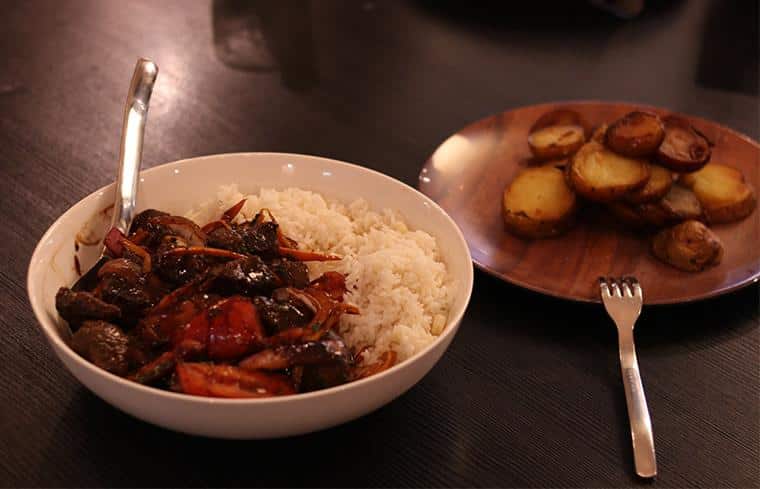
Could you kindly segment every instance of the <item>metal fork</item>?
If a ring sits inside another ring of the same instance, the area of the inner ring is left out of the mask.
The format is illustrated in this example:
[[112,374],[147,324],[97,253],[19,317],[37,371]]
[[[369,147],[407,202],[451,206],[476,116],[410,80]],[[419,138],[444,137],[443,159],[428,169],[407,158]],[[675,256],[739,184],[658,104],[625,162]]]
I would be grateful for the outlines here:
[[651,422],[641,379],[635,350],[633,333],[634,325],[641,312],[643,300],[642,288],[635,277],[625,277],[620,279],[599,277],[599,282],[602,300],[606,310],[617,326],[621,367],[631,431],[635,468],[637,474],[641,477],[651,478],[656,476],[657,470]]

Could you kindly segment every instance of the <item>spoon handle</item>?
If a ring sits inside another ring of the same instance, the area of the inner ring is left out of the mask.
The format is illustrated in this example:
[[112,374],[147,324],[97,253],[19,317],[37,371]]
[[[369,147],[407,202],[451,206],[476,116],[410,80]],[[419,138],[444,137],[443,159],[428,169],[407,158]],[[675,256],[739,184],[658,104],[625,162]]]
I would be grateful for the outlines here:
[[142,154],[144,131],[151,94],[159,70],[155,63],[141,57],[137,62],[130,85],[124,110],[122,134],[119,156],[119,163],[112,226],[126,234],[134,216],[139,172]]

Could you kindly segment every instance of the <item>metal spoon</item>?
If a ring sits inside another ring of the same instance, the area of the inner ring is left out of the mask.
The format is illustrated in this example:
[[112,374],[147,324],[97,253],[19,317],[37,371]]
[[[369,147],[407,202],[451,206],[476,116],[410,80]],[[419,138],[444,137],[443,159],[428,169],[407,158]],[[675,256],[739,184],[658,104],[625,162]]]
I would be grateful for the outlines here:
[[[142,154],[144,132],[151,94],[159,70],[155,63],[141,57],[136,64],[127,96],[124,112],[122,133],[119,157],[119,165],[116,185],[111,228],[116,228],[123,233],[127,234],[134,216],[138,183],[138,178]],[[111,259],[104,244],[99,260],[73,285],[72,290],[85,290],[93,288],[97,281],[97,273],[104,263]]]

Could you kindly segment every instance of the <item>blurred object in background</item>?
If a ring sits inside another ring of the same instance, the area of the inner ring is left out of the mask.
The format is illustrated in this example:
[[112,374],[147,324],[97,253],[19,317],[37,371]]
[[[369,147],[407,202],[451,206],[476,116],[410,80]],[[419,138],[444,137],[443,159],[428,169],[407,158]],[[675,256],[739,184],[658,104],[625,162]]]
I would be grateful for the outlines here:
[[638,16],[643,10],[645,6],[645,0],[588,0],[595,6],[608,11],[619,17],[629,19]]
[[284,84],[290,88],[299,89],[308,88],[316,82],[317,76],[314,55],[311,10],[309,0],[213,0],[212,17],[214,45],[218,58],[227,65],[234,68],[251,71],[265,71],[280,70]]
[[317,80],[317,73],[315,59],[311,7],[309,0],[259,0],[251,2],[261,19],[264,35],[273,53],[282,76],[283,84],[289,88],[298,89],[305,89],[314,85]]
[[698,63],[696,78],[697,83],[707,88],[737,92],[753,95],[758,95],[758,74],[757,65],[760,52],[758,30],[758,18],[760,14],[757,0],[725,0],[718,2],[713,2],[707,12]]
[[256,10],[258,2],[249,0],[213,0],[212,9],[213,41],[217,57],[224,63],[234,68],[255,71],[270,71],[274,69],[276,64],[262,29],[262,22]]

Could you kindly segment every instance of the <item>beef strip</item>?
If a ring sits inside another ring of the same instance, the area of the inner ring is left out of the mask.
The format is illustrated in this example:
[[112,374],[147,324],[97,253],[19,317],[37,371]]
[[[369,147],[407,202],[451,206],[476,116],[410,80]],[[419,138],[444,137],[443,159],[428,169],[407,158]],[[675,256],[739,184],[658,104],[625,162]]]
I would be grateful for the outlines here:
[[99,367],[110,372],[120,376],[126,375],[129,365],[127,358],[129,339],[119,327],[104,321],[85,321],[80,328],[71,338],[71,348],[84,358]]
[[245,252],[263,257],[276,257],[278,254],[278,244],[277,237],[278,225],[273,222],[269,221],[257,224],[249,223],[245,223],[234,228],[243,240]]
[[146,209],[140,213],[135,216],[130,227],[130,234],[133,233],[139,229],[146,229],[147,226],[150,219],[161,216],[167,216],[170,214],[154,209]]
[[272,270],[280,279],[285,286],[290,286],[301,289],[306,288],[309,284],[309,275],[307,266],[305,263],[284,258],[275,258],[268,264]]
[[245,253],[245,242],[238,232],[231,228],[224,227],[220,227],[208,233],[208,246],[216,248],[226,249],[240,253]]
[[300,301],[288,294],[275,290],[271,298],[262,296],[254,298],[254,302],[264,325],[267,329],[268,334],[273,334],[290,328],[303,326],[309,323],[313,317],[313,312]]
[[121,309],[123,323],[134,324],[143,311],[152,305],[152,298],[146,290],[146,280],[142,273],[141,266],[126,258],[118,258],[105,263],[98,273],[100,280],[97,288],[101,298],[106,302],[117,306]]
[[56,294],[56,308],[63,319],[69,322],[73,329],[83,321],[88,320],[114,320],[121,317],[121,311],[118,306],[105,302],[89,292],[81,291],[76,292],[62,286]]
[[211,289],[225,295],[242,294],[250,296],[259,295],[268,295],[282,283],[276,274],[257,256],[250,256],[245,258],[229,261],[214,268],[209,275],[213,278]]
[[169,236],[165,236],[161,241],[154,256],[154,267],[157,274],[163,279],[175,285],[182,285],[192,280],[205,273],[209,267],[208,262],[203,256],[197,255],[191,255],[173,256],[164,254],[168,251],[177,247],[186,245],[180,238]]

